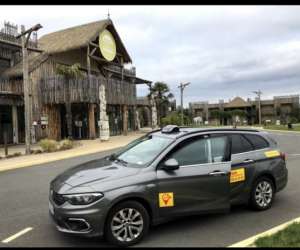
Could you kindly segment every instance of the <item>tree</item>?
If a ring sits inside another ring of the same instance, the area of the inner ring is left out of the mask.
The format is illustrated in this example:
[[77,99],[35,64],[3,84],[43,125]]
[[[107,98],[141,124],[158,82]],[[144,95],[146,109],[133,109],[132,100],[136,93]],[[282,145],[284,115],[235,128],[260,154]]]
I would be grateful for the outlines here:
[[157,114],[159,126],[161,123],[161,119],[162,117],[167,115],[166,109],[168,108],[168,105],[170,101],[174,96],[170,91],[170,90],[167,84],[163,82],[156,82],[153,87],[151,87],[149,96],[152,95],[156,104],[157,108]]
[[292,107],[290,114],[290,120],[294,121],[293,122],[293,123],[297,123],[300,119],[300,111],[299,107]]
[[232,110],[231,113],[232,119],[234,124],[236,125],[236,120],[233,118],[238,117],[242,118],[246,117],[247,114],[246,113],[244,110],[236,109],[234,110]]
[[212,110],[210,114],[211,118],[216,119],[220,120],[218,121],[221,122],[221,111],[219,110]]
[[[176,125],[181,126],[181,112],[179,111],[173,111],[165,117],[164,116],[161,120],[161,124],[162,126],[171,125]],[[191,121],[190,117],[185,114],[184,114],[183,118],[184,120],[184,124],[188,125],[191,124],[192,121]]]

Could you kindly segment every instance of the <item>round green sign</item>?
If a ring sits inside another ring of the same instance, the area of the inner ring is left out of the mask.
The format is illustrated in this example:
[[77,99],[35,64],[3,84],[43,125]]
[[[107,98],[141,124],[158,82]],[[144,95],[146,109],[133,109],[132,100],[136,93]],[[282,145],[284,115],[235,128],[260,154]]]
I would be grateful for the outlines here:
[[108,61],[113,61],[116,55],[116,44],[114,38],[110,32],[106,29],[105,29],[100,33],[99,38],[99,45],[102,56]]

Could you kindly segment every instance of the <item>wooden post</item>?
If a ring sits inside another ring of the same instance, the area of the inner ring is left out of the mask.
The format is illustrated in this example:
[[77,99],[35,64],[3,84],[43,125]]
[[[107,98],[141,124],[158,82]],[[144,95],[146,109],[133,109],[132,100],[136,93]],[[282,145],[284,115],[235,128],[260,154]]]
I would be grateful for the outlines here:
[[91,139],[95,139],[96,135],[95,120],[95,104],[89,104],[89,138]]
[[4,132],[3,136],[4,142],[5,156],[6,158],[8,154],[8,147],[7,143],[8,139],[7,136],[8,138],[7,131],[7,126],[4,126]]
[[13,130],[13,142],[14,144],[18,144],[19,143],[18,128],[18,120],[17,107],[18,106],[14,105],[12,107],[12,114]]
[[127,135],[128,131],[128,114],[127,105],[123,105],[123,135]]
[[[24,92],[24,96],[25,116],[25,138],[26,150],[26,154],[30,154],[30,129],[31,125],[30,118],[30,108],[29,89],[29,83],[28,64],[28,54],[27,49],[25,46],[26,41],[26,37],[22,35],[22,44],[23,64],[23,76]],[[25,32],[25,28],[22,24],[21,29],[21,33]]]
[[[89,105],[89,125],[89,137],[90,139],[94,139],[96,136],[95,119],[95,105],[91,103]],[[88,78],[89,86],[91,86],[91,69],[90,52],[90,47],[88,44],[87,49],[87,68]]]
[[68,138],[71,139],[72,139],[72,119],[71,104],[72,103],[68,102],[65,104],[66,108],[66,118],[67,126]]

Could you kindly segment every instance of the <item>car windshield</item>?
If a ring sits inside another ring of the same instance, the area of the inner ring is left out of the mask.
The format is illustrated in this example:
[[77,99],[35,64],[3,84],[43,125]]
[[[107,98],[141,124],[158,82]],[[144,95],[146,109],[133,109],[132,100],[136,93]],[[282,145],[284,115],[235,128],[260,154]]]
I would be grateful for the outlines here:
[[173,140],[173,139],[165,137],[151,135],[149,136],[145,136],[139,139],[134,141],[126,146],[122,151],[115,155],[115,160],[120,161],[131,166],[137,167],[141,167],[145,166],[157,157],[159,153],[167,147]]

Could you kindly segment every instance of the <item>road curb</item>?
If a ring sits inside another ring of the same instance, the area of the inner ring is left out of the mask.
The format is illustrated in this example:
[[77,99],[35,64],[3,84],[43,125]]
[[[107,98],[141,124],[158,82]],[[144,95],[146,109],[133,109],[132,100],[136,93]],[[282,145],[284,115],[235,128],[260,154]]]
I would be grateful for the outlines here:
[[255,247],[254,243],[258,238],[266,236],[272,235],[285,228],[291,224],[295,222],[300,222],[300,217],[296,218],[284,223],[270,229],[259,234],[253,236],[242,241],[236,243],[232,245],[228,246],[229,248],[238,247]]

